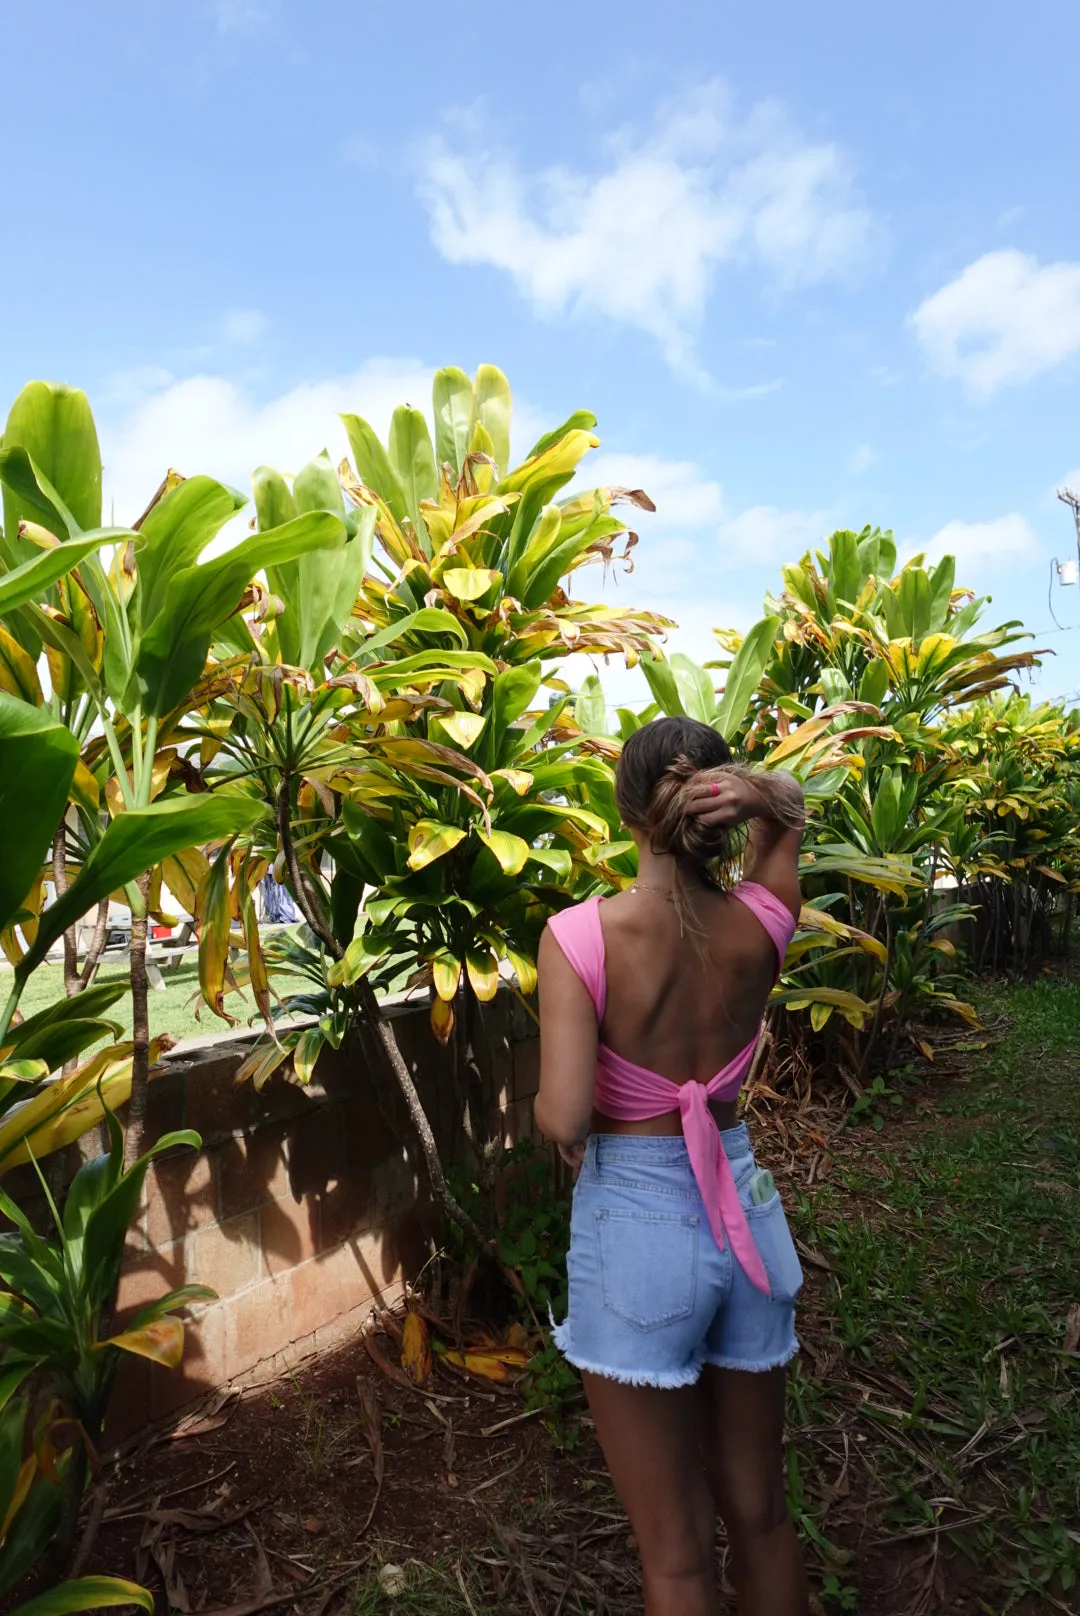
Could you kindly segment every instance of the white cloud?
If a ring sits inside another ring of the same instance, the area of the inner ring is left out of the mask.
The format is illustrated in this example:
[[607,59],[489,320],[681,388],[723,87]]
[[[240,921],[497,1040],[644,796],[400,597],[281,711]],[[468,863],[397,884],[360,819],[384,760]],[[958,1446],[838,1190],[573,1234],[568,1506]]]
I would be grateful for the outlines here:
[[349,451],[339,412],[361,413],[385,440],[393,407],[405,401],[428,409],[433,368],[409,359],[373,359],[351,374],[300,385],[262,403],[225,376],[200,375],[147,389],[135,400],[125,396],[123,412],[101,422],[106,517],[114,505],[117,522],[129,523],[139,515],[170,466],[187,475],[205,472],[250,494],[250,475],[261,464],[292,474],[325,447],[336,462]]
[[847,462],[847,470],[851,475],[856,476],[863,474],[875,464],[878,457],[871,445],[863,444],[852,453]]
[[987,522],[950,521],[937,531],[926,545],[911,543],[904,547],[901,556],[901,564],[916,554],[925,553],[928,562],[933,565],[945,555],[955,555],[960,572],[996,567],[1042,558],[1042,546],[1027,520],[1018,513],[1013,512]]
[[831,524],[829,511],[783,510],[775,506],[758,505],[722,521],[718,533],[724,559],[734,564],[756,562],[774,564],[796,561],[808,548],[821,543]]
[[266,317],[260,311],[252,309],[238,309],[228,312],[224,322],[224,335],[227,342],[236,346],[254,344],[263,335],[267,327]]
[[866,254],[872,233],[870,216],[856,199],[847,162],[835,145],[808,143],[773,105],[760,106],[738,122],[721,85],[716,81],[659,108],[650,131],[636,141],[623,132],[608,142],[612,160],[603,172],[587,173],[562,166],[525,174],[506,153],[481,149],[468,119],[459,145],[436,139],[422,155],[419,189],[430,215],[434,244],[451,263],[490,264],[507,272],[538,314],[597,313],[646,331],[659,341],[670,364],[692,372],[694,338],[720,265],[739,261],[763,269],[783,286],[846,273]]
[[277,0],[212,0],[211,11],[219,33],[251,35],[262,31],[273,19],[277,11]]
[[1080,350],[1080,262],[1062,262],[1040,265],[1034,257],[1011,248],[986,254],[966,267],[960,275],[925,300],[910,318],[929,363],[941,374],[960,381],[975,401],[986,401],[1004,386],[1025,382]]
[[644,490],[656,506],[656,516],[635,512],[635,520],[659,527],[705,528],[720,521],[723,511],[722,485],[706,476],[694,462],[666,460],[654,455],[601,454],[586,459],[581,468],[581,486],[621,487]]

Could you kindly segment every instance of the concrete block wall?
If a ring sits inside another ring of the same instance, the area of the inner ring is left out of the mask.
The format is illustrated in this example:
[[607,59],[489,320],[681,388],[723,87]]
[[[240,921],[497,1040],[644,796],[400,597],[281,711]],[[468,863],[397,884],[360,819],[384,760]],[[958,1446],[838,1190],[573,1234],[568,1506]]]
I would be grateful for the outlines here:
[[[121,1319],[174,1286],[202,1282],[218,1292],[217,1302],[189,1309],[184,1366],[172,1372],[133,1358],[125,1361],[114,1401],[114,1436],[176,1411],[211,1388],[266,1380],[359,1329],[375,1302],[392,1302],[425,1261],[441,1228],[428,1203],[425,1184],[375,1101],[373,1076],[358,1055],[326,1051],[307,1089],[273,1078],[261,1094],[234,1079],[252,1039],[239,1037],[198,1050],[180,1048],[155,1071],[148,1096],[151,1138],[179,1127],[194,1127],[204,1138],[201,1152],[182,1151],[156,1163],[148,1176],[143,1211],[129,1238],[119,1297]],[[535,1025],[505,992],[489,1011],[506,1142],[528,1136],[539,1071]],[[447,1162],[461,1157],[464,1143],[455,1117],[448,1054],[433,1040],[425,1006],[395,1008],[395,1027]]]

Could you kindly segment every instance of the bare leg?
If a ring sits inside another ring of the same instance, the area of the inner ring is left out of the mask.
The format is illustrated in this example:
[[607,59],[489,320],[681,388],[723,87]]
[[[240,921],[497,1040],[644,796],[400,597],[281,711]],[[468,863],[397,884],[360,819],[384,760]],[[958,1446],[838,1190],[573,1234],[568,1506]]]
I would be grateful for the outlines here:
[[754,1373],[707,1367],[697,1388],[700,1442],[716,1505],[727,1529],[740,1616],[808,1616],[808,1594],[799,1541],[787,1509],[783,1454],[785,1371]]
[[715,1563],[715,1513],[700,1444],[700,1405],[696,1387],[673,1390],[627,1386],[586,1372],[583,1381],[607,1465],[634,1532],[642,1562],[646,1616],[718,1616]]

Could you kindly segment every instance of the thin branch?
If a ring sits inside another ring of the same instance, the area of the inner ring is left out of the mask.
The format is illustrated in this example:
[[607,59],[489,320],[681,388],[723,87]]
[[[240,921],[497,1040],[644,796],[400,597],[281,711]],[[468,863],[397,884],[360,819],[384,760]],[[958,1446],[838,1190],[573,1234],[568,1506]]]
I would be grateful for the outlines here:
[[[53,844],[52,865],[55,894],[57,901],[65,894],[68,888],[66,863],[67,857],[67,837],[66,822],[62,819],[57,829]],[[76,926],[74,922],[63,934],[64,963],[64,984],[66,996],[70,997],[78,992],[78,962]]]

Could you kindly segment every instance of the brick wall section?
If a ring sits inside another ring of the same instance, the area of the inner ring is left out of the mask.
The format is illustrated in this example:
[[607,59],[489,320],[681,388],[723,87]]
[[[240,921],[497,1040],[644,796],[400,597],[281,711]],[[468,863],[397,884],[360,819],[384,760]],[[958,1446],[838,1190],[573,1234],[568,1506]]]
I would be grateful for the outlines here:
[[[155,1072],[148,1096],[151,1138],[178,1127],[194,1127],[204,1138],[200,1154],[185,1150],[151,1168],[143,1211],[129,1238],[119,1298],[122,1318],[175,1285],[203,1282],[218,1292],[218,1302],[190,1309],[183,1367],[171,1372],[135,1359],[126,1360],[113,1403],[117,1438],[182,1407],[211,1388],[266,1380],[358,1329],[377,1300],[393,1301],[425,1261],[438,1228],[417,1173],[374,1099],[371,1074],[357,1057],[327,1051],[307,1089],[274,1078],[261,1094],[234,1079],[251,1039],[238,1039],[170,1057]],[[535,1025],[508,993],[489,1010],[507,1142],[528,1136],[539,1071]],[[447,1055],[432,1038],[425,1007],[395,1009],[395,1026],[447,1162],[462,1153]]]

